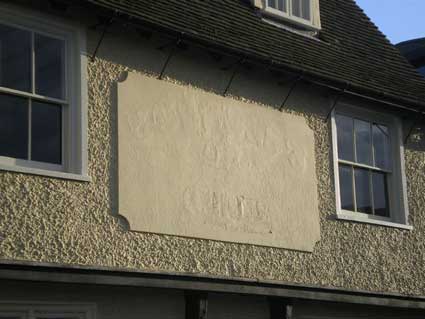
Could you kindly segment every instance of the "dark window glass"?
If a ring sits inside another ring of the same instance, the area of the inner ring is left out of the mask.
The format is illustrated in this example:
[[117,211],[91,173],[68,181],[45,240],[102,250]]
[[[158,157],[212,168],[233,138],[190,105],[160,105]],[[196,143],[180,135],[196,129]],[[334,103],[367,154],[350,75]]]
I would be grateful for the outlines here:
[[278,0],[268,0],[268,6],[272,7],[273,8],[277,8],[276,1]]
[[372,214],[372,208],[370,192],[370,185],[369,172],[368,170],[355,168],[355,181],[356,197],[357,211],[368,214]]
[[23,98],[0,94],[0,156],[3,156],[21,159],[28,159],[28,100]]
[[374,203],[375,215],[386,217],[390,216],[389,212],[388,195],[386,177],[386,175],[381,173],[373,172],[372,175],[373,191]]
[[353,119],[346,116],[340,115],[336,115],[337,134],[338,144],[338,157],[343,160],[354,161],[354,154],[353,123]]
[[287,12],[286,4],[286,0],[278,0],[278,8],[280,11]]
[[425,76],[425,66],[423,66],[418,69],[420,74],[423,74],[421,75]]
[[310,0],[302,0],[302,14],[301,16],[303,19],[310,20]]
[[31,160],[56,164],[61,164],[62,158],[62,121],[61,106],[52,104],[48,104],[34,101],[32,105],[32,139]]
[[297,17],[301,17],[301,0],[292,0],[292,14]]
[[339,168],[340,189],[341,203],[341,207],[342,209],[347,210],[354,211],[353,189],[353,185],[352,168],[348,166],[342,165],[340,165]]
[[389,132],[387,127],[382,125],[374,124],[373,127],[373,138],[374,152],[375,166],[384,169],[391,169],[391,158],[390,145]]
[[22,91],[29,92],[31,91],[31,34],[30,32],[7,26],[0,24],[0,86]]
[[35,34],[35,75],[36,93],[40,95],[61,99],[64,99],[64,41],[37,34]]
[[356,162],[368,165],[372,165],[372,161],[371,134],[371,127],[369,122],[364,121],[355,119],[354,122],[355,131],[356,145],[356,154],[357,158]]

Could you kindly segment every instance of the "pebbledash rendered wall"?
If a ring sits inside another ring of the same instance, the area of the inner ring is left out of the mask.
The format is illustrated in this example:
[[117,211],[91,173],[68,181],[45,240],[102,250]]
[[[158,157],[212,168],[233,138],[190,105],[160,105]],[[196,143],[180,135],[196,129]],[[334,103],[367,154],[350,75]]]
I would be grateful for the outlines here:
[[[303,83],[298,84],[283,111],[305,118],[314,135],[318,199],[320,216],[320,240],[316,244],[312,253],[258,246],[144,233],[129,231],[128,226],[118,215],[117,112],[117,83],[124,72],[135,72],[158,78],[170,49],[158,50],[170,40],[155,37],[146,40],[129,30],[115,27],[108,32],[94,61],[89,61],[87,82],[89,90],[88,119],[89,171],[92,182],[79,182],[0,171],[0,259],[10,260],[148,270],[266,279],[305,284],[417,295],[425,295],[425,210],[425,143],[415,133],[406,147],[406,169],[410,215],[410,223],[415,228],[411,231],[335,220],[335,200],[332,163],[330,123],[325,119],[333,102],[327,90]],[[220,94],[225,90],[234,69],[227,67],[235,61],[230,59],[215,61],[207,51],[191,48],[187,50],[177,50],[166,70],[164,80]],[[241,67],[227,93],[235,98],[269,107],[278,108],[287,94],[290,81],[261,69]],[[92,54],[100,36],[99,32],[88,31],[88,52]]]

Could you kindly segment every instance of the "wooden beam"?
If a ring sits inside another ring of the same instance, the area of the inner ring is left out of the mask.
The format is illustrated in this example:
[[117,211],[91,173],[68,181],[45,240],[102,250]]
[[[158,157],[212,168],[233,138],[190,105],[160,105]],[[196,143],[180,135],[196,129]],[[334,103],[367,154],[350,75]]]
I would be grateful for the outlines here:
[[284,298],[273,297],[269,297],[269,299],[270,319],[291,319],[293,318],[292,313],[292,302],[290,299]]
[[208,309],[208,294],[201,292],[185,291],[185,319],[207,319]]
[[248,295],[258,295],[272,297],[287,298],[293,300],[297,299],[323,301],[401,308],[425,309],[425,296],[410,296],[398,294],[320,287],[254,279],[204,276],[198,274],[154,272],[117,269],[102,267],[93,267],[72,265],[48,264],[33,262],[0,260],[0,280],[11,280],[84,284],[122,286],[174,289],[186,291],[201,292],[234,293]]

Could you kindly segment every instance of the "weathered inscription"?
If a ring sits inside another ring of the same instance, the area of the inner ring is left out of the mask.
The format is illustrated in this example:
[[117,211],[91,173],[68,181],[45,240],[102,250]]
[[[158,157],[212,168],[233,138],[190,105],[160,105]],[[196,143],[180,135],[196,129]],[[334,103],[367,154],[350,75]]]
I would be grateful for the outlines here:
[[119,121],[119,213],[126,217],[133,230],[271,246],[310,251],[320,236],[317,203],[313,135],[302,118],[283,114],[273,110],[228,99],[187,87],[180,86],[137,75],[130,74],[127,80],[119,85],[118,99]]
[[267,233],[272,232],[272,222],[268,206],[259,200],[241,195],[230,194],[223,191],[215,191],[207,189],[203,189],[187,188],[184,194],[184,206],[188,214],[193,216],[200,214],[205,216],[204,224],[213,227],[221,228],[230,231],[238,231],[250,233]]

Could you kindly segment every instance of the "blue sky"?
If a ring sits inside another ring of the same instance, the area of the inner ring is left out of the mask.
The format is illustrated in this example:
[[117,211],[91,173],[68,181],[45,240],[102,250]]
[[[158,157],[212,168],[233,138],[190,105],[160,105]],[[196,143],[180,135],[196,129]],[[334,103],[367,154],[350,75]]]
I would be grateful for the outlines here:
[[416,38],[425,37],[425,0],[355,0],[371,19],[393,44]]

